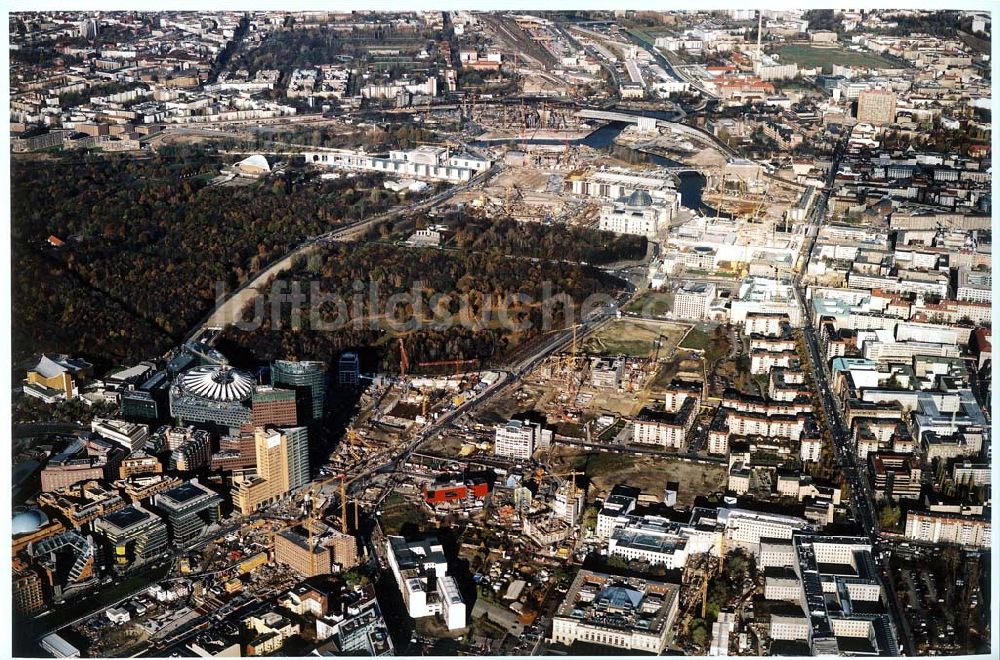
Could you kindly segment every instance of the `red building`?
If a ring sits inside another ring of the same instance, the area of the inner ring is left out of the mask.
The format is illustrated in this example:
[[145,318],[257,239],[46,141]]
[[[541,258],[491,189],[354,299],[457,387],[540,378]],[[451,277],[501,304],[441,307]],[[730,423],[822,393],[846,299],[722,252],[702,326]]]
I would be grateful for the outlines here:
[[448,476],[439,478],[434,484],[424,487],[423,494],[425,500],[428,504],[433,505],[455,502],[468,498],[475,499],[481,499],[490,493],[490,481],[484,476],[478,475],[461,479]]

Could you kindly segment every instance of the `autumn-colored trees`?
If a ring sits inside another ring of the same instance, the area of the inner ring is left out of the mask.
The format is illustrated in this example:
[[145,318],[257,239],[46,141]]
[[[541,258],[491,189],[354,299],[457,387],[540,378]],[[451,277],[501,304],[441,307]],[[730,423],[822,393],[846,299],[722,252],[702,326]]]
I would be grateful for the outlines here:
[[272,314],[271,296],[259,308],[263,315],[255,318],[252,304],[245,314],[246,320],[259,319],[259,327],[229,328],[220,340],[219,347],[247,359],[287,358],[329,360],[347,347],[380,347],[382,367],[395,368],[398,356],[392,336],[403,335],[411,363],[449,359],[501,360],[512,347],[539,335],[546,328],[558,328],[586,297],[597,292],[614,292],[622,282],[594,268],[568,263],[538,262],[490,254],[405,248],[381,244],[337,246],[318,258],[303,259],[284,277],[279,293],[286,296],[294,284],[304,294],[298,305],[300,326],[294,330],[291,300],[276,303],[277,315]]
[[[292,192],[266,181],[245,188],[205,187],[224,162],[200,152],[180,149],[145,160],[130,157],[93,159],[73,155],[56,162],[19,161],[14,164],[12,180],[13,332],[14,358],[41,351],[59,351],[85,356],[100,365],[151,357],[178,342],[214,304],[218,284],[233,289],[307,238],[389,208],[397,202],[397,196],[379,188],[380,176],[362,176],[330,182],[311,179],[293,187]],[[52,234],[66,243],[55,249],[45,241]]]

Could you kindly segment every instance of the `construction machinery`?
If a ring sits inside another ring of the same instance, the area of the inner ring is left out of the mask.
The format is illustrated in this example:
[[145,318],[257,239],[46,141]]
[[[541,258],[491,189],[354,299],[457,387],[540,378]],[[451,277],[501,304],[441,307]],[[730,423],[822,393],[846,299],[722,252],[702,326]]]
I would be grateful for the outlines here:
[[[760,222],[760,214],[764,207],[767,200],[770,187],[770,183],[767,183],[761,197],[760,203],[756,207],[751,215],[749,222],[755,224]],[[773,237],[773,223],[772,225],[772,239]]]

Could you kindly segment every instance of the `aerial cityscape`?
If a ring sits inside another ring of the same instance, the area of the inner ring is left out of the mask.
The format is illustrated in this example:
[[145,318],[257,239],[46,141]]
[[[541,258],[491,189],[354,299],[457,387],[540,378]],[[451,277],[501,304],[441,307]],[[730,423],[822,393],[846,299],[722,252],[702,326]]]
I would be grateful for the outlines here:
[[747,9],[707,11],[26,11],[9,14],[11,181],[12,643],[15,658],[387,655],[508,655],[881,656],[992,655],[991,483],[991,13],[959,10]]

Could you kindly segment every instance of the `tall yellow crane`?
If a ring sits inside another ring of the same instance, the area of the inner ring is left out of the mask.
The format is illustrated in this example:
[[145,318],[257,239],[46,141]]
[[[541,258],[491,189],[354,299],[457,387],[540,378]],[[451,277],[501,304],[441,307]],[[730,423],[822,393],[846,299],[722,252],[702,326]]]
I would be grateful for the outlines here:
[[543,334],[549,334],[557,332],[563,332],[567,330],[572,330],[572,339],[570,356],[564,363],[564,367],[566,371],[567,385],[567,394],[572,388],[572,384],[574,373],[576,369],[576,364],[578,337],[577,330],[586,324],[579,323],[567,328],[561,328],[549,331]]
[[400,355],[400,376],[401,380],[405,376],[406,372],[409,367],[409,358],[404,345],[402,337],[398,338],[398,344]]
[[[709,576],[708,568],[710,560],[710,554],[706,553],[705,561],[706,569],[701,589],[702,595],[701,618],[705,619],[707,604],[707,592]],[[718,571],[721,576],[724,563],[724,550],[722,542],[722,536],[720,533],[716,546],[719,558],[718,567]]]

